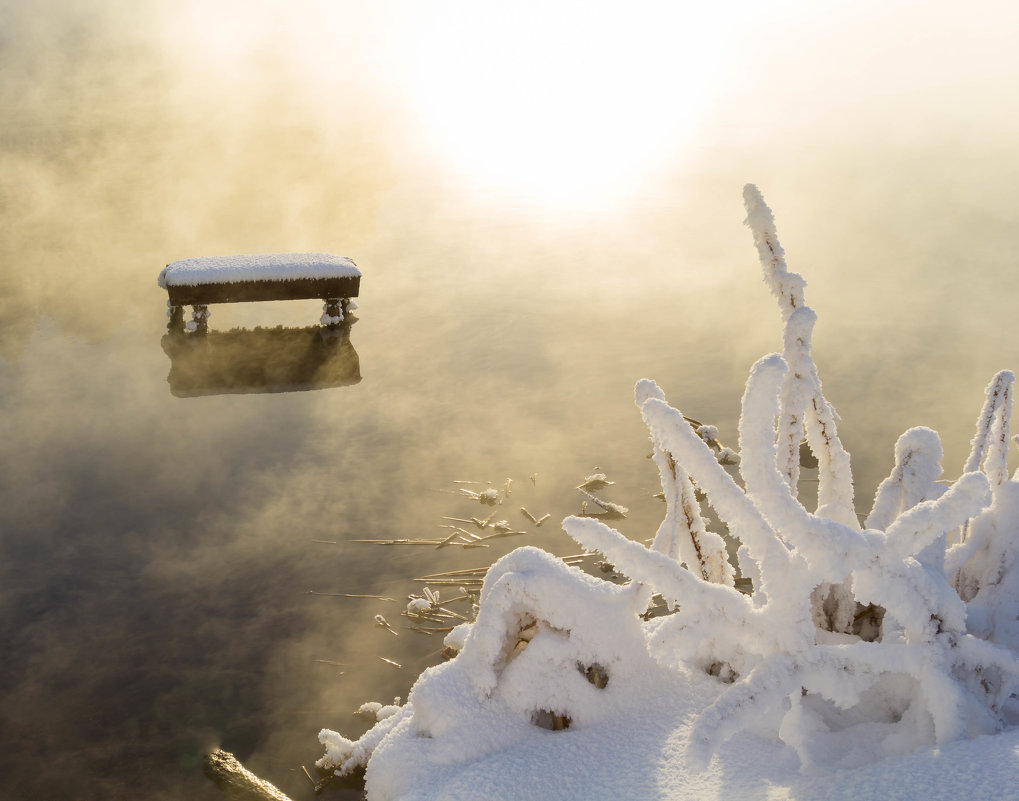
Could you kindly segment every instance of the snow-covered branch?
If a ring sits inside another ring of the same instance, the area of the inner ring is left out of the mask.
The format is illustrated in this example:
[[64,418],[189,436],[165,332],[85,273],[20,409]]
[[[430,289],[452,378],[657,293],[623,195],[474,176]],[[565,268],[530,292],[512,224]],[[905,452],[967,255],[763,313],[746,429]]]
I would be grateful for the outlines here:
[[[567,517],[562,528],[586,549],[601,552],[632,584],[623,588],[583,573],[534,548],[517,549],[488,570],[475,622],[461,625],[446,641],[463,649],[454,660],[422,673],[407,704],[356,742],[324,730],[325,765],[345,771],[370,759],[374,749],[397,751],[430,752],[437,764],[484,756],[550,720],[553,728],[609,726],[636,703],[667,705],[673,700],[648,690],[647,676],[692,676],[711,689],[700,702],[686,750],[690,766],[705,766],[728,737],[751,726],[758,732],[769,722],[774,736],[796,751],[805,771],[855,765],[954,739],[994,732],[1019,722],[1019,481],[1008,477],[1007,456],[1014,375],[1003,370],[990,383],[963,475],[949,485],[940,483],[942,446],[935,431],[912,427],[895,443],[892,471],[880,485],[863,529],[857,519],[850,459],[837,434],[838,415],[823,394],[810,343],[818,315],[805,304],[803,276],[789,272],[771,212],[755,186],[744,189],[747,218],[768,287],[779,301],[784,329],[783,353],[767,355],[754,365],[747,382],[739,427],[739,479],[734,478],[702,437],[653,380],[638,381],[634,397],[649,431],[667,510],[649,549],[592,517]],[[803,438],[817,459],[819,489],[814,511],[801,504],[797,491]],[[723,534],[739,541],[739,568],[753,583],[750,595],[737,592]],[[673,614],[645,622],[640,615],[652,590],[665,597]],[[710,532],[700,505],[702,492],[727,531]]]

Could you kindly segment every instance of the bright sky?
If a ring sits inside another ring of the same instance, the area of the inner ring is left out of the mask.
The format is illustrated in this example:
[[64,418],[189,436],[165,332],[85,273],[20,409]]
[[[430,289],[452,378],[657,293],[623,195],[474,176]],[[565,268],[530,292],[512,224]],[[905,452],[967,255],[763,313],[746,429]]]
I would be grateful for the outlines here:
[[417,38],[409,77],[409,97],[425,134],[438,154],[463,176],[512,197],[553,206],[595,206],[632,187],[663,163],[700,122],[719,65],[719,19],[711,17],[711,3],[612,6],[583,9],[574,3],[555,2],[544,4],[461,4],[430,17]]
[[515,3],[448,0],[430,2],[294,0],[286,5],[268,0],[211,0],[191,5],[169,4],[164,24],[171,40],[188,42],[188,57],[213,66],[220,84],[256,76],[268,53],[304,79],[326,106],[348,117],[359,113],[339,87],[359,82],[400,109],[400,130],[409,150],[476,189],[513,203],[579,210],[610,206],[682,157],[692,142],[735,136],[760,143],[820,126],[852,137],[857,128],[895,133],[905,127],[942,126],[945,120],[1000,125],[1019,75],[1015,44],[1019,26],[1019,6],[996,0],[970,2],[799,0],[595,4],[554,0]]
[[367,81],[403,105],[408,145],[473,187],[511,202],[577,209],[602,206],[637,186],[673,155],[700,123],[723,65],[722,12],[712,3],[645,3],[605,5],[550,0],[542,3],[446,2],[327,3],[322,0],[300,0],[286,11],[273,2],[216,0],[170,8],[162,24],[170,41],[190,41],[189,57],[200,71],[211,67],[220,86],[234,85],[252,76],[268,52],[278,59],[281,50],[288,69],[316,83]]

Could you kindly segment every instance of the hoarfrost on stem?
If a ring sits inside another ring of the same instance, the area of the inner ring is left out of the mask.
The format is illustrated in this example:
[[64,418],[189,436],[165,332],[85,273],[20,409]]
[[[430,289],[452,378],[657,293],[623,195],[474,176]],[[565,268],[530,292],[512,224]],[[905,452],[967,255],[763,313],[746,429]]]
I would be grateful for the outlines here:
[[[737,482],[712,448],[718,432],[690,423],[650,379],[637,382],[634,398],[651,436],[667,509],[649,549],[592,516],[568,516],[562,528],[584,548],[601,552],[633,584],[620,587],[583,573],[534,548],[520,548],[497,562],[486,575],[476,621],[458,626],[446,640],[461,650],[451,662],[424,671],[406,703],[356,742],[324,729],[327,754],[319,763],[343,772],[368,761],[368,794],[396,792],[400,750],[424,753],[437,766],[475,760],[527,737],[536,728],[612,727],[633,706],[679,704],[655,691],[673,676],[699,677],[705,692],[687,736],[686,761],[693,769],[707,764],[727,737],[770,720],[773,734],[795,751],[805,772],[866,764],[893,754],[1000,730],[1019,721],[1019,478],[1006,473],[1013,375],[1006,370],[992,380],[962,476],[950,484],[939,483],[943,452],[937,433],[922,426],[908,430],[895,443],[893,468],[879,488],[862,527],[856,514],[850,456],[838,438],[838,415],[825,397],[811,350],[816,314],[805,302],[803,277],[788,270],[772,215],[756,187],[746,186],[743,200],[767,284],[778,301],[784,328],[783,351],[760,358],[751,371],[742,401]],[[753,584],[751,594],[738,592],[723,533],[709,531],[699,499],[702,492],[739,546],[739,569]],[[818,492],[813,512],[800,503],[797,492],[804,439],[817,462]],[[653,591],[663,595],[674,614],[641,620]],[[377,768],[369,761],[378,746],[385,754]]]

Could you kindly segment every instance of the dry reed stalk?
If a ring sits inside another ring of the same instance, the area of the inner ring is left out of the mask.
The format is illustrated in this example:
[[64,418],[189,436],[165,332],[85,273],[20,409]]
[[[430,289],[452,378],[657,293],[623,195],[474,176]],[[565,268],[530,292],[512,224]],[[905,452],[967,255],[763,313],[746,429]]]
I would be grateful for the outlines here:
[[394,602],[396,599],[390,597],[378,595],[364,594],[339,593],[321,592],[309,590],[307,594],[312,595],[335,597],[339,597],[356,598],[377,600],[389,602]]

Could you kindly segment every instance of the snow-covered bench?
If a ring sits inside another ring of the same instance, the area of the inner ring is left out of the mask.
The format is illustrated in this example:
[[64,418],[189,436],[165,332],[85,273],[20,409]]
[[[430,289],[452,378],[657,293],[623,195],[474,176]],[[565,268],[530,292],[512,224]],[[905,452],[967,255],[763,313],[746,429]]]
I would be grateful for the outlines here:
[[189,328],[200,333],[207,331],[208,304],[222,303],[321,298],[326,305],[321,320],[324,325],[338,325],[353,305],[351,299],[358,296],[361,273],[352,259],[323,253],[290,253],[194,258],[171,262],[159,273],[158,284],[168,292],[169,330],[174,331],[183,329],[183,306],[192,305],[193,320]]

